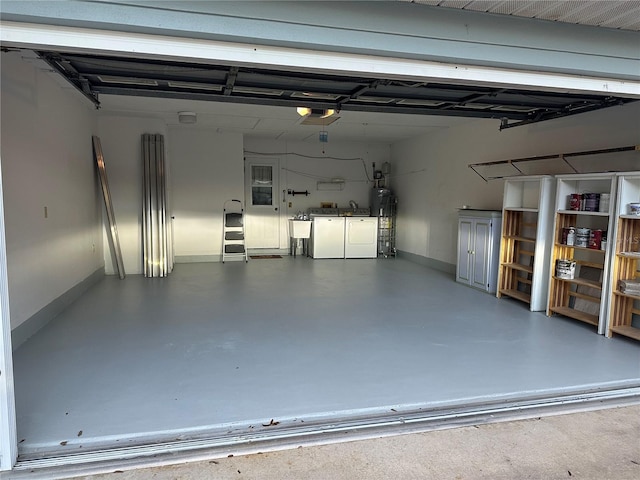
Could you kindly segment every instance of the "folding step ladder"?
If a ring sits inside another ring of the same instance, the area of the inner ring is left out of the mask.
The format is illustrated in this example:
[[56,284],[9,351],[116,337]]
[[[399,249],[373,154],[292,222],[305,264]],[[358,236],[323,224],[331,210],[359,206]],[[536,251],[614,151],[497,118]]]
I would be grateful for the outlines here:
[[224,202],[223,209],[223,233],[222,264],[228,258],[243,258],[245,262],[249,262],[245,245],[244,216],[244,212],[241,200],[232,199]]

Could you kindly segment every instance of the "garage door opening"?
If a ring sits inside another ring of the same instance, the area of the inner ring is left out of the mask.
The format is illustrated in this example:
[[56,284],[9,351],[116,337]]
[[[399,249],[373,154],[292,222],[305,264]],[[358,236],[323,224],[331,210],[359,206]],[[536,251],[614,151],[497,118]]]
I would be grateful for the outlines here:
[[[438,184],[400,180],[408,197],[422,200],[404,204],[406,257],[387,261],[354,260],[317,262],[306,258],[285,258],[239,265],[196,262],[213,253],[195,248],[194,230],[206,238],[215,228],[200,225],[202,211],[210,212],[210,190],[197,183],[211,177],[225,199],[243,187],[242,163],[227,161],[225,169],[194,170],[188,175],[173,175],[173,183],[200,193],[182,204],[176,240],[184,244],[182,263],[169,278],[149,280],[131,274],[123,283],[110,276],[102,280],[14,353],[20,465],[26,468],[41,459],[50,465],[93,460],[110,448],[113,456],[140,455],[142,450],[113,450],[122,444],[164,449],[205,448],[213,437],[226,445],[253,441],[256,428],[260,438],[309,438],[339,422],[354,422],[337,430],[361,433],[366,425],[402,424],[447,410],[447,420],[454,422],[467,414],[499,410],[504,403],[512,413],[525,415],[522,402],[539,407],[552,399],[571,397],[571,405],[585,405],[602,395],[632,397],[638,388],[637,345],[624,339],[604,339],[583,325],[530,312],[511,300],[500,300],[454,283],[451,275],[408,261],[417,257],[447,260],[455,205],[439,203],[467,193],[468,178],[461,182],[469,159],[459,157],[440,167],[425,156],[445,157],[433,141],[428,149],[406,143],[381,146],[367,137],[366,155],[395,156],[405,178],[439,178]],[[130,126],[171,130],[162,119],[146,113],[96,116],[85,112],[75,122],[79,131],[85,118],[97,123],[94,128],[121,132]],[[216,131],[229,159],[243,157],[251,141],[230,126]],[[11,99],[17,105],[45,109],[59,91],[47,84],[45,93],[18,89]],[[472,199],[496,205],[500,196],[495,187],[483,185]],[[470,155],[479,150],[472,130],[488,131],[483,119],[467,129]],[[95,268],[94,250],[101,251],[99,240],[83,238],[81,246]],[[205,161],[214,157],[201,138],[191,145]],[[48,112],[46,141],[58,135],[52,112]],[[15,166],[5,183],[24,176],[28,165]],[[530,130],[533,138],[558,139],[542,127]],[[86,229],[95,235],[97,221],[86,211]],[[559,129],[557,137],[584,127],[582,122]],[[507,137],[505,152],[516,148],[521,137]],[[180,139],[185,145],[196,135],[183,129]],[[25,141],[18,146],[31,154],[37,146]],[[435,125],[427,133],[447,131],[452,125]],[[361,125],[363,135],[375,136],[373,126]],[[189,161],[174,153],[173,166]],[[52,268],[45,274],[53,283],[58,272]],[[126,142],[111,141],[111,148],[127,146]],[[48,224],[39,224],[36,233],[47,232]],[[17,116],[15,121],[29,124],[30,118]],[[591,133],[600,116],[585,127]],[[44,83],[43,77],[31,70],[29,74]],[[22,213],[14,203],[14,220]]]

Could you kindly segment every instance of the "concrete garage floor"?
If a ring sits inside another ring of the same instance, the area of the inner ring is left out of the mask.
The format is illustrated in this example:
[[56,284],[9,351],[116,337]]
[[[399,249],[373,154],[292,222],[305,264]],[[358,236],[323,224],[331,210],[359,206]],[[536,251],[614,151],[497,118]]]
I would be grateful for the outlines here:
[[640,406],[628,407],[447,430],[290,450],[128,471],[101,475],[77,477],[77,480],[266,480],[343,480],[432,479],[550,480],[555,479],[632,480],[640,478]]
[[497,298],[454,282],[451,276],[401,259],[371,260],[317,260],[300,257],[221,264],[182,264],[167,279],[106,278],[17,350],[14,359],[20,462],[61,455],[83,455],[88,451],[193,438],[212,432],[230,433],[238,440],[252,433],[275,434],[294,427],[316,425],[354,417],[360,418],[465,405],[495,402],[640,383],[640,343],[623,338],[608,339],[595,333],[593,327],[568,319],[529,312],[521,302]]

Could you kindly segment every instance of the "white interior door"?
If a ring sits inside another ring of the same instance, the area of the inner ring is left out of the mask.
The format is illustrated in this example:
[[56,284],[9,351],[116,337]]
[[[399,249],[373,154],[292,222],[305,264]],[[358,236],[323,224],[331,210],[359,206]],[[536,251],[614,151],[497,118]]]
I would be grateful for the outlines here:
[[279,179],[279,160],[247,159],[245,166],[245,193],[246,201],[245,232],[247,248],[260,249],[277,249],[280,245]]

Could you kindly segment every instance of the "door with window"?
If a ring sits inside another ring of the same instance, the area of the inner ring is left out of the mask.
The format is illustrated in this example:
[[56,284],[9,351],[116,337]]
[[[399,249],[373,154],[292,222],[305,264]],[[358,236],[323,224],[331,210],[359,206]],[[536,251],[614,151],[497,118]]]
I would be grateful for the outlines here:
[[245,166],[245,193],[246,217],[245,231],[247,247],[255,249],[278,249],[280,245],[279,177],[279,164],[278,160],[247,159]]

